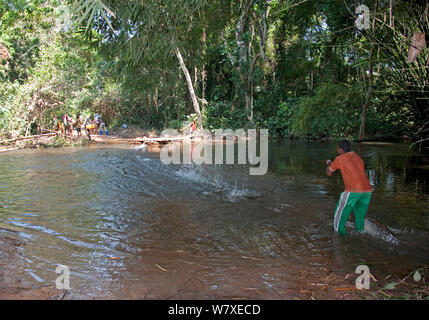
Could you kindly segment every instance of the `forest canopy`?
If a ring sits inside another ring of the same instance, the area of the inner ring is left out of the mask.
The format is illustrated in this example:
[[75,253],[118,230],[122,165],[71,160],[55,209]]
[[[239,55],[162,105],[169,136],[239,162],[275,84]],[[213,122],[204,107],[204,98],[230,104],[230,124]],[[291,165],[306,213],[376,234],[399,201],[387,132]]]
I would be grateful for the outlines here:
[[[66,113],[75,114],[101,113],[110,128],[125,123],[153,129],[180,128],[186,120],[196,118],[201,126],[207,129],[224,128],[268,128],[272,139],[292,138],[315,139],[343,137],[359,141],[376,139],[396,141],[406,139],[421,147],[429,138],[429,59],[427,46],[429,34],[428,1],[354,0],[239,0],[212,1],[196,0],[74,0],[70,1],[0,0],[0,135],[8,137],[28,134],[34,128],[50,128],[53,117]],[[362,3],[370,10],[368,16],[358,8]],[[363,29],[356,21],[367,22]]]

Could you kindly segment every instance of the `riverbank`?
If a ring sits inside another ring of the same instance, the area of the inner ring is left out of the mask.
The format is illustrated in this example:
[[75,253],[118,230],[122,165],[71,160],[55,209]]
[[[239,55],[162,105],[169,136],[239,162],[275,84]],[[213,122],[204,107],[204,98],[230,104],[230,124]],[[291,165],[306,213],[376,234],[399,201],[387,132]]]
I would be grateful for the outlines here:
[[85,136],[76,137],[78,136],[69,137],[71,136],[63,136],[58,133],[51,133],[49,134],[44,134],[28,137],[19,138],[7,140],[2,140],[0,144],[0,153],[17,150],[24,149],[30,149],[59,147],[78,146],[85,146],[91,143]]
[[99,135],[98,132],[91,134],[91,139],[90,141],[84,133],[79,138],[75,131],[72,136],[64,136],[59,132],[50,131],[50,134],[42,134],[29,137],[18,137],[14,139],[0,139],[0,142],[4,141],[4,143],[0,143],[0,153],[5,152],[26,149],[49,148],[79,146],[85,146],[95,142],[110,143],[122,143],[129,144],[130,140],[140,137],[146,137],[151,138],[156,137],[161,133],[153,130],[142,129],[136,126],[128,126],[127,128],[117,127],[110,130],[110,136],[103,135]]
[[125,128],[121,127],[116,127],[109,130],[109,134],[113,136],[116,136],[120,138],[129,138],[146,137],[150,138],[159,136],[159,135],[161,131],[143,129],[135,125],[130,125]]
[[[47,137],[43,136],[30,140],[18,140],[17,143],[12,143],[4,145],[0,143],[0,153],[22,149],[35,148],[64,147],[77,146],[85,146],[94,142],[99,143],[122,143],[126,144],[133,143],[139,144],[142,142],[135,142],[131,139],[144,138],[156,138],[160,136],[161,130],[144,129],[136,125],[129,125],[125,128],[120,126],[109,129],[109,136],[101,135],[97,132],[91,134],[92,141],[83,133],[79,138],[75,131],[72,137],[68,136],[64,137],[60,132],[55,132],[58,136],[54,137]],[[408,137],[404,136],[397,140],[390,139],[384,136],[372,136],[359,143],[366,144],[378,144],[407,143],[417,151],[423,152],[427,149],[418,144],[413,143]],[[328,143],[339,140],[332,137],[325,137],[321,138],[310,138],[306,139],[290,138],[277,139],[276,142],[286,141],[309,142],[324,142]],[[54,131],[48,131],[53,133]]]

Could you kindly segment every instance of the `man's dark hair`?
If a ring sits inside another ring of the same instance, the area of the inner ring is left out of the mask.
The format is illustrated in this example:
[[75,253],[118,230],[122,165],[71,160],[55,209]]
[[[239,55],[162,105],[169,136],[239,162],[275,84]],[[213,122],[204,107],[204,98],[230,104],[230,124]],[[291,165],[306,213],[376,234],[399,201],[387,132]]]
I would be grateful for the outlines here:
[[338,142],[338,147],[340,148],[346,153],[350,151],[351,145],[349,141],[347,140],[342,140]]

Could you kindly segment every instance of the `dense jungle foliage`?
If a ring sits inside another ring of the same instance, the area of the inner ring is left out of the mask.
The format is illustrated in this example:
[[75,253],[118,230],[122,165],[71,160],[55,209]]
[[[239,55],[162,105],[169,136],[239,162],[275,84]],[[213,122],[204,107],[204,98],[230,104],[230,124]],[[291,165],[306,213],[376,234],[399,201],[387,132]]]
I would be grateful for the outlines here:
[[[429,56],[427,47],[417,45],[419,52],[414,61],[410,61],[410,49],[415,51],[414,34],[421,33],[428,44],[429,26],[427,1],[353,0],[234,0],[213,1],[197,0],[78,0],[68,1],[46,0],[0,0],[0,136],[8,137],[36,133],[39,128],[51,128],[53,116],[101,113],[110,128],[126,123],[149,129],[180,128],[187,119],[197,118],[205,129],[226,128],[269,128],[270,138],[334,138],[400,140],[405,138],[412,142],[428,142],[429,122]],[[364,3],[369,8],[369,16],[355,8]],[[364,28],[355,21],[365,22],[369,22]]]

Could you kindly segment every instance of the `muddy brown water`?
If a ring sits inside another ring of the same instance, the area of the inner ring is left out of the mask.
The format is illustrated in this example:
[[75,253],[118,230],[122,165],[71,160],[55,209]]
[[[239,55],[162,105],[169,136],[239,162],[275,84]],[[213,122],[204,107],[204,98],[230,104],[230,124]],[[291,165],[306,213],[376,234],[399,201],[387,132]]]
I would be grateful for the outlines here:
[[341,274],[354,272],[357,265],[367,264],[373,274],[386,275],[410,271],[429,263],[429,157],[408,151],[406,144],[363,144],[354,146],[365,162],[367,173],[374,190],[368,216],[393,231],[400,243],[393,243],[376,234],[356,234],[350,227],[346,238],[335,234],[331,228],[333,211],[343,184],[339,173],[330,178],[325,176],[325,160],[335,157],[335,145],[328,143],[290,143],[269,145],[269,168],[266,175],[250,177],[248,165],[163,165],[157,152],[138,151],[132,146],[93,145],[88,147],[20,151],[0,155],[0,235],[25,241],[26,245],[19,249],[18,257],[25,269],[22,281],[27,287],[55,283],[57,265],[65,265],[71,270],[69,298],[162,299],[272,298],[276,299],[289,298],[286,293],[300,287],[304,271],[309,270],[307,282],[318,278],[317,270]]

